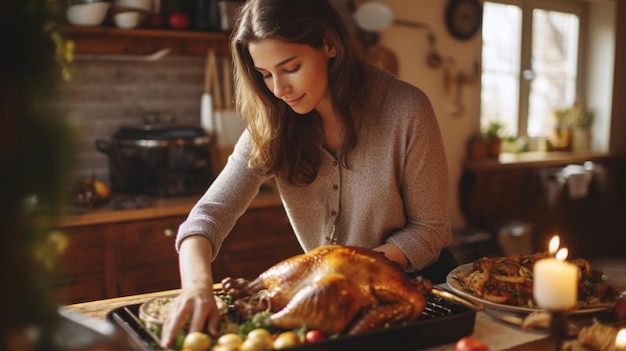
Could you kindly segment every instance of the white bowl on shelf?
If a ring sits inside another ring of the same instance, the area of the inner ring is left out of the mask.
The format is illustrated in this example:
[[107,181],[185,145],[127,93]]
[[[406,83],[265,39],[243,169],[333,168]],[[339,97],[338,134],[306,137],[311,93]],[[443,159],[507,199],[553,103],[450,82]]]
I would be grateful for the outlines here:
[[118,28],[125,29],[131,29],[136,28],[141,25],[144,14],[140,11],[136,11],[132,10],[134,11],[129,11],[117,12],[113,14],[113,21]]
[[66,14],[67,19],[70,24],[78,26],[98,26],[102,24],[111,5],[111,2],[93,2],[87,3],[70,5],[67,9]]

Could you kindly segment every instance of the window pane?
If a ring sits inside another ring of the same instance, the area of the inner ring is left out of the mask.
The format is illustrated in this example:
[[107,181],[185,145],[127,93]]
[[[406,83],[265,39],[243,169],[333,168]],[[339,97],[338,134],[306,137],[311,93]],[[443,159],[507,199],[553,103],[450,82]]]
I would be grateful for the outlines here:
[[530,137],[548,136],[556,123],[552,113],[556,109],[571,106],[576,96],[577,60],[579,25],[579,20],[576,15],[558,12],[535,9],[533,13],[532,48],[532,68],[535,74],[530,86],[528,126],[527,132]]
[[518,126],[517,122],[519,103],[518,99],[519,93],[519,76],[521,41],[521,30],[522,10],[518,6],[485,2],[482,28],[483,43],[482,54],[481,101],[481,124],[483,128],[492,121],[500,121],[505,123],[505,135],[516,135]]

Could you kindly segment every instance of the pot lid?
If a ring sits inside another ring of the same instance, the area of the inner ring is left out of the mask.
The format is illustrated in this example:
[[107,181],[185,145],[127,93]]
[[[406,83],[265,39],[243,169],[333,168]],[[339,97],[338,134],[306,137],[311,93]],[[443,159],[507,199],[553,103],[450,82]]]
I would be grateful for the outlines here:
[[124,140],[171,140],[184,139],[207,138],[208,134],[199,126],[166,125],[145,124],[147,125],[129,126],[121,126],[113,135],[113,139]]

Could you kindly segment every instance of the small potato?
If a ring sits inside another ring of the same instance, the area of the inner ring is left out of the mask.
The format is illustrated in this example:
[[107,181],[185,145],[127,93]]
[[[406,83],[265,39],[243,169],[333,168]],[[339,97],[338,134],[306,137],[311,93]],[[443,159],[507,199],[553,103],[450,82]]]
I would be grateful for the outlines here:
[[268,330],[261,328],[251,330],[246,337],[246,340],[258,340],[258,341],[267,345],[271,345],[273,339],[271,334]]
[[240,351],[240,348],[237,346],[231,345],[227,345],[217,344],[210,350],[213,351]]
[[211,343],[211,338],[209,335],[199,332],[191,332],[185,336],[182,347],[187,350],[192,351],[206,351],[210,349]]
[[219,345],[229,346],[233,346],[237,348],[240,347],[243,342],[243,338],[239,335],[234,333],[228,333],[223,335],[218,338],[217,343]]
[[267,344],[267,343],[260,339],[246,339],[242,344],[240,347],[240,351],[264,351],[272,348]]
[[298,336],[295,332],[289,331],[288,332],[284,332],[278,335],[273,345],[275,349],[279,350],[297,346],[300,345],[300,340]]

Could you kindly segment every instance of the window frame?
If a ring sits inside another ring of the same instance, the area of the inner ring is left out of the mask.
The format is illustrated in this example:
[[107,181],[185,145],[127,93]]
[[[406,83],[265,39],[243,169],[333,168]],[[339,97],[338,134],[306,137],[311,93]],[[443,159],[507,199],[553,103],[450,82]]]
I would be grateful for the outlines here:
[[[518,6],[522,11],[522,19],[520,56],[520,66],[518,71],[519,77],[517,128],[517,135],[514,137],[524,137],[528,138],[528,120],[530,92],[531,81],[524,78],[524,71],[532,69],[532,40],[533,10],[537,9],[570,13],[578,16],[579,20],[579,35],[577,59],[577,65],[576,90],[580,96],[585,96],[585,60],[584,53],[587,47],[586,38],[586,33],[588,32],[587,5],[585,1],[579,0],[485,0],[485,2]],[[482,114],[481,110],[481,127],[483,127]]]

